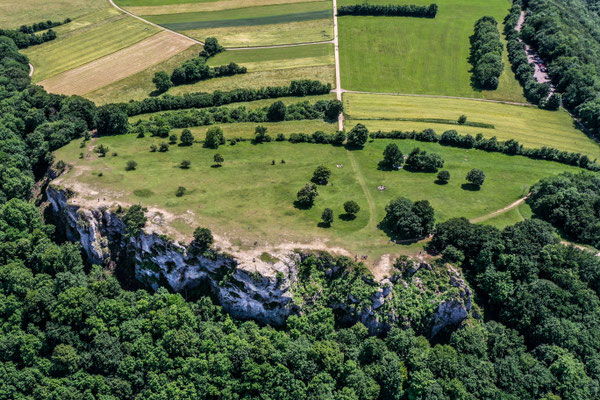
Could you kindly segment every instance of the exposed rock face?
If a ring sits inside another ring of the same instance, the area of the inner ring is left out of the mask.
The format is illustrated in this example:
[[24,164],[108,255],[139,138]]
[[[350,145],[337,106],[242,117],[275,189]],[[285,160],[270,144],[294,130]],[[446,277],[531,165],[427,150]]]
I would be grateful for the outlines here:
[[[105,207],[89,209],[70,203],[66,193],[49,185],[46,192],[53,211],[63,226],[68,239],[80,243],[90,263],[102,265],[127,262],[135,264],[135,275],[137,279],[155,290],[166,284],[176,291],[194,288],[201,284],[207,284],[226,311],[237,318],[248,319],[275,325],[283,325],[290,314],[303,312],[293,299],[294,291],[298,278],[297,267],[306,254],[292,252],[285,256],[277,255],[279,261],[270,264],[254,259],[252,263],[240,261],[232,256],[210,251],[198,256],[192,247],[176,243],[159,234],[142,232],[135,237],[125,237],[126,228],[118,213]],[[374,291],[366,305],[358,306],[358,301],[349,294],[346,303],[329,305],[342,313],[341,318],[348,322],[361,321],[373,334],[388,330],[392,326],[410,326],[411,322],[398,318],[393,307],[394,285],[409,286],[407,281],[396,276],[378,283],[366,277]],[[454,270],[450,283],[459,293],[439,302],[437,309],[429,318],[431,329],[428,336],[434,336],[444,329],[458,324],[467,317],[471,308],[471,292],[459,273]],[[419,268],[432,267],[422,263]],[[409,272],[411,277],[417,269]]]

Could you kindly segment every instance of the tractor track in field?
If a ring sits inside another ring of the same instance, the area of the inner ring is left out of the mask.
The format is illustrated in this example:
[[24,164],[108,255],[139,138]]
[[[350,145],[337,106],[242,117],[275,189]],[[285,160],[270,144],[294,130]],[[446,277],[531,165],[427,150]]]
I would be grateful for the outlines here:
[[351,163],[352,167],[355,172],[358,182],[362,189],[367,201],[369,208],[369,220],[367,225],[362,229],[368,228],[372,228],[375,224],[375,212],[376,210],[375,203],[368,189],[367,185],[363,176],[360,170],[360,167],[357,162],[351,150],[346,150]]

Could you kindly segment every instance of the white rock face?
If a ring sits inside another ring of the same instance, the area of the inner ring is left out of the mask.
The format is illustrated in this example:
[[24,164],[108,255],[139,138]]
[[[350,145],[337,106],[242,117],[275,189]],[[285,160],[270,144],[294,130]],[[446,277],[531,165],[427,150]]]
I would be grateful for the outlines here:
[[[55,189],[50,185],[46,191],[48,199],[69,240],[80,243],[90,263],[106,266],[112,264],[134,264],[136,279],[155,290],[166,285],[176,291],[182,291],[204,285],[208,287],[224,309],[236,318],[253,319],[266,324],[283,325],[290,314],[302,314],[302,308],[294,303],[293,296],[297,281],[297,267],[305,254],[291,252],[274,264],[244,265],[233,257],[215,252],[207,252],[202,255],[195,254],[192,246],[184,246],[156,233],[141,233],[133,238],[127,238],[125,225],[116,213],[104,207],[88,209],[70,203],[64,191]],[[357,307],[358,300],[349,295],[347,301],[340,304],[330,304],[342,321],[350,323],[361,321],[372,333],[379,333],[395,326],[409,327],[412,321],[402,320],[396,316],[393,307],[385,307],[393,298],[395,284],[407,287],[408,283],[398,276],[378,282],[364,277],[376,291],[369,299],[367,306]],[[431,329],[427,335],[433,337],[445,328],[456,326],[468,316],[471,309],[471,291],[458,272],[453,272],[449,283],[459,290],[459,294],[440,302],[435,312],[428,319]],[[410,275],[420,268],[432,269],[428,264],[422,263]],[[336,266],[327,273],[334,273]]]

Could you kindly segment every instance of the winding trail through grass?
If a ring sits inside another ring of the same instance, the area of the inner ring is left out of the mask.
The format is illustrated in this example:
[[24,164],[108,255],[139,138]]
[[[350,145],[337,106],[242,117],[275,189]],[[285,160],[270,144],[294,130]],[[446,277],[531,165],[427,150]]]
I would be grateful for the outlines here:
[[486,215],[475,218],[470,220],[471,223],[477,223],[482,222],[502,214],[516,207],[517,207],[523,203],[529,198],[530,194],[523,197],[503,208],[495,211]]
[[358,181],[362,189],[367,201],[369,208],[369,220],[366,226],[361,229],[372,229],[376,228],[375,213],[375,203],[369,191],[365,180],[363,176],[359,166],[351,150],[347,150],[348,158],[349,158]]

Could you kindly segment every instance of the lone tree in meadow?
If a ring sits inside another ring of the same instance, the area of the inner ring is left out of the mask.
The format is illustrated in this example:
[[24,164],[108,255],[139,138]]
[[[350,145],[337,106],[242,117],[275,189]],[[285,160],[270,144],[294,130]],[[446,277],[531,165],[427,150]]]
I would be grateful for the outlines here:
[[182,146],[191,146],[194,142],[194,137],[189,129],[183,129],[180,136],[180,142]]
[[176,191],[176,195],[177,197],[181,197],[186,194],[187,189],[185,187],[181,186],[180,185]]
[[466,123],[467,121],[467,116],[463,114],[458,118],[458,123],[462,125]]
[[326,227],[330,227],[333,221],[334,217],[333,210],[329,208],[325,208],[323,212],[321,217],[322,219],[322,224]]
[[254,142],[258,144],[259,143],[269,142],[271,141],[271,137],[267,133],[267,127],[266,127],[262,125],[258,125],[255,129],[255,135]]
[[136,161],[132,160],[128,160],[130,161],[127,161],[125,169],[127,170],[125,171],[132,171],[136,169],[137,165],[138,165]]
[[214,239],[210,229],[202,227],[197,227],[193,234],[194,238],[192,244],[195,248],[203,252],[207,250],[213,245]]
[[403,154],[395,143],[389,143],[386,147],[383,153],[383,158],[382,162],[386,167],[391,168],[395,166],[400,166],[403,162]]
[[323,165],[319,165],[315,170],[312,177],[311,181],[316,184],[321,185],[327,185],[329,179],[331,175],[331,170]]
[[482,186],[485,180],[485,175],[483,171],[479,169],[472,169],[472,170],[468,172],[466,176],[466,180],[471,184],[479,188]]
[[440,171],[437,175],[437,182],[440,184],[446,184],[448,183],[450,178],[450,174],[449,171],[443,170],[444,171]]
[[267,119],[272,122],[284,121],[287,113],[287,108],[282,101],[275,101],[269,108],[267,112]]
[[360,207],[355,201],[351,200],[350,201],[346,201],[343,206],[346,213],[349,217],[355,218],[355,215],[360,211]]
[[164,71],[158,71],[160,72],[156,72],[152,80],[156,88],[156,89],[159,93],[163,93],[169,90],[173,85],[173,84],[169,75]]
[[297,202],[299,206],[309,208],[314,204],[314,199],[318,196],[317,187],[314,183],[307,183],[297,194]]
[[96,152],[98,153],[99,157],[105,157],[106,155],[109,151],[109,147],[102,144],[101,144],[97,147]]
[[218,153],[216,153],[213,158],[213,160],[215,164],[217,167],[221,167],[221,165],[224,161],[224,159],[222,155]]
[[219,44],[217,39],[213,37],[209,37],[205,39],[203,50],[198,54],[202,57],[208,58],[213,56],[225,50],[225,48]]
[[361,124],[357,124],[356,126],[351,129],[347,136],[347,146],[354,148],[359,148],[364,146],[367,141],[369,132],[365,125]]
[[205,138],[204,147],[210,148],[217,149],[220,145],[225,144],[226,141],[223,132],[221,128],[217,126],[213,126],[207,130]]

